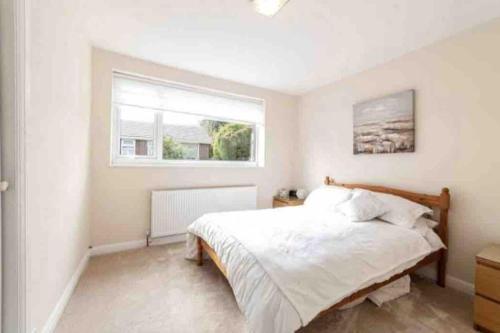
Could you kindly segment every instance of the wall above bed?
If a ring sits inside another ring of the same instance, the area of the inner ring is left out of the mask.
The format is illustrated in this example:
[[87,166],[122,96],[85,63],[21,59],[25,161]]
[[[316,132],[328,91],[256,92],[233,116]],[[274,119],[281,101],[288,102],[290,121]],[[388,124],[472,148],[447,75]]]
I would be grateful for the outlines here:
[[[497,206],[500,201],[500,176],[498,172],[500,165],[497,134],[500,128],[498,85],[500,78],[500,20],[498,19],[431,46],[411,53],[384,65],[313,91],[302,97],[299,106],[299,121],[300,159],[302,166],[297,169],[296,177],[300,184],[310,189],[321,184],[324,175],[330,175],[340,182],[372,183],[422,192],[437,193],[443,187],[449,187],[452,192],[449,229],[450,234],[449,275],[472,283],[474,256],[482,247],[491,242],[500,242],[500,211]],[[415,108],[416,152],[412,154],[353,155],[353,121],[352,106],[357,102],[408,89],[415,89]]]

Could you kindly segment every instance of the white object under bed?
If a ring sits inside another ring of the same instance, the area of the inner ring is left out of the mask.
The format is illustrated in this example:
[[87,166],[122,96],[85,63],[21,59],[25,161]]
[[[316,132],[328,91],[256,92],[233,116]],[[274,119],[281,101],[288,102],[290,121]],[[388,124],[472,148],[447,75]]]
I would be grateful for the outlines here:
[[188,226],[187,257],[193,259],[197,253],[196,235],[202,237],[215,252],[224,266],[237,302],[246,319],[249,330],[256,333],[284,333],[293,332],[306,325],[320,313],[351,294],[372,284],[383,281],[411,267],[427,255],[439,249],[441,243],[434,231],[424,233],[376,220],[368,222],[354,223],[341,214],[312,209],[305,206],[274,209],[206,214]]

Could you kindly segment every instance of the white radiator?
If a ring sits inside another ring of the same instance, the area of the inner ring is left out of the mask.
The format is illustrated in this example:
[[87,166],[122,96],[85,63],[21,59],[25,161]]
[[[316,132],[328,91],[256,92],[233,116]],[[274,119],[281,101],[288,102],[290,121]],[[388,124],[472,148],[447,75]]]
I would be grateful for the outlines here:
[[257,186],[240,186],[236,187],[203,188],[199,189],[183,189],[156,191],[152,191],[151,218],[151,238],[153,238],[176,235],[185,233],[188,225],[198,218],[207,213],[214,212],[256,209],[257,191]]

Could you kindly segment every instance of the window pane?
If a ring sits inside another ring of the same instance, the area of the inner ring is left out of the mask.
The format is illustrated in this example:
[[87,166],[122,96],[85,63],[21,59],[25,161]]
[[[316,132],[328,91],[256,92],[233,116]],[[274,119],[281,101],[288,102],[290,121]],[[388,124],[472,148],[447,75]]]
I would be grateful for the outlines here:
[[163,122],[162,126],[163,134],[163,159],[170,160],[211,160],[234,161],[254,161],[253,147],[254,127],[249,125],[215,120],[193,115],[182,114],[173,112],[163,112]]
[[113,132],[112,163],[121,164],[136,163],[146,166],[152,163],[168,165],[167,161],[179,160],[190,161],[219,161],[256,162],[247,165],[263,166],[264,156],[264,130],[265,108],[263,99],[241,96],[209,89],[152,79],[138,78],[123,74],[113,73],[113,109],[117,111],[113,113]]
[[147,109],[123,106],[120,109],[120,155],[130,157],[135,157],[142,158],[155,156],[154,155],[155,112]]
[[120,154],[124,156],[134,156],[135,152],[135,142],[134,140],[126,139],[121,139],[120,150]]

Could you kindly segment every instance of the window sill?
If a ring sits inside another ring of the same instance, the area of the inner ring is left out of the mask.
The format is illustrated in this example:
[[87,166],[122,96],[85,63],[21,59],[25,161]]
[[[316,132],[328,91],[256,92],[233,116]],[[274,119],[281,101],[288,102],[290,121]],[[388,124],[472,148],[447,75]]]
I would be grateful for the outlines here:
[[167,161],[145,160],[138,160],[120,159],[115,160],[111,160],[110,167],[130,167],[134,168],[141,167],[181,167],[198,168],[196,167],[205,168],[261,168],[265,165],[261,165],[257,162],[246,162],[224,161],[179,161]]

